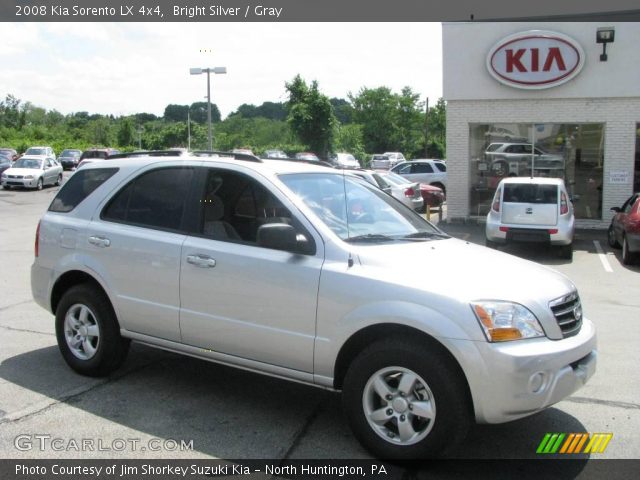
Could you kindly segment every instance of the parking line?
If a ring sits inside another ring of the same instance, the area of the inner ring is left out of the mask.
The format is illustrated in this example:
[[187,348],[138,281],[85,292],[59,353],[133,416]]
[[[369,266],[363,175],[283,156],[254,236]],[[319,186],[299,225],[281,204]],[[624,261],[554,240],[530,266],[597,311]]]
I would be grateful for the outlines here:
[[606,255],[603,250],[598,240],[594,240],[593,242],[597,252],[599,258],[602,264],[605,271],[611,273],[613,272],[612,268],[608,260]]

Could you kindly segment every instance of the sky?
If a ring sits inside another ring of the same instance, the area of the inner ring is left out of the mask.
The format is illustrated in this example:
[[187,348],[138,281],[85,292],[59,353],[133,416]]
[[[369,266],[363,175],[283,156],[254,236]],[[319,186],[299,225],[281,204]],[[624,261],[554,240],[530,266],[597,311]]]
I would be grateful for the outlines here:
[[266,101],[281,102],[287,99],[285,84],[299,74],[308,82],[317,79],[321,92],[330,97],[346,98],[350,91],[355,94],[363,87],[387,86],[397,93],[406,85],[432,104],[442,95],[442,50],[441,27],[438,23],[88,23],[3,23],[3,38],[0,53],[0,100],[9,94],[49,110],[55,109],[64,114],[82,111],[119,116],[143,112],[162,115],[167,104],[185,105],[206,100],[206,75],[190,76],[190,67],[227,67],[227,75],[211,75],[211,99],[225,117],[243,103],[259,105]]

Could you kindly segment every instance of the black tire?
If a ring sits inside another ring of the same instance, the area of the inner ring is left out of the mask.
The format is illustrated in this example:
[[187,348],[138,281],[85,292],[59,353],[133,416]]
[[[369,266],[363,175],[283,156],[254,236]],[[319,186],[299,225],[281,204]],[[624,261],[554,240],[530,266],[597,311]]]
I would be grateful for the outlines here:
[[62,183],[63,179],[63,175],[61,173],[57,178],[57,180],[55,184],[56,186],[60,186]]
[[44,185],[42,177],[40,178],[39,178],[36,186],[36,190],[40,190],[39,191],[43,189],[43,185]]
[[[56,310],[56,334],[59,348],[65,361],[72,369],[81,374],[94,377],[107,375],[121,366],[126,358],[130,344],[129,340],[121,337],[119,324],[109,300],[101,290],[89,284],[81,284],[72,287],[65,293],[60,301]],[[87,308],[89,321],[97,326],[98,332],[97,338],[93,338],[91,348],[95,348],[95,353],[88,358],[79,358],[72,350],[67,339],[71,333],[70,329],[65,330],[65,322],[68,315],[73,316],[76,309]]]
[[499,244],[486,238],[485,239],[485,246],[492,249],[496,249],[497,251]]
[[[400,460],[436,457],[442,455],[463,440],[472,422],[472,409],[465,379],[453,361],[433,345],[406,337],[396,337],[377,342],[361,352],[351,364],[344,379],[342,398],[344,411],[354,434],[365,448],[379,458]],[[411,384],[410,395],[402,395],[400,388],[391,389],[392,395],[384,399],[372,391],[373,379],[389,374],[390,382],[401,380],[407,372],[417,375],[417,381]],[[383,425],[371,426],[366,411],[368,407],[372,411],[396,415]],[[434,418],[430,421],[416,414],[419,405],[431,405]],[[410,426],[410,432],[418,432],[418,437],[409,441],[402,440],[399,425]],[[398,376],[390,374],[396,369],[406,370]],[[372,395],[377,403],[371,404]],[[422,388],[424,380],[427,388]],[[399,410],[396,401],[401,405]]]
[[617,249],[621,248],[621,246],[616,237],[615,232],[613,225],[610,225],[608,229],[607,236],[608,244],[611,248],[615,248]]
[[9,190],[12,188],[8,185],[3,185],[3,189],[8,190]]
[[570,260],[574,259],[573,258],[573,248],[572,244],[568,244],[570,245],[564,245],[559,247],[559,254],[560,258]]
[[628,241],[626,235],[623,236],[622,251],[622,260],[623,264],[628,265],[634,265],[637,261],[637,254],[630,251]]

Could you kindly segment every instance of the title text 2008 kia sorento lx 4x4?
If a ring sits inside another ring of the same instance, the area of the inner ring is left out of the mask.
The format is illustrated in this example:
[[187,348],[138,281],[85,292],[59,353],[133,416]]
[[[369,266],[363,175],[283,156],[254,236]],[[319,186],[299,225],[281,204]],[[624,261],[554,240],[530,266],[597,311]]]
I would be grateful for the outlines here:
[[[74,174],[61,189],[39,223],[31,287],[37,303],[55,314],[57,338],[63,357],[73,370],[86,375],[105,375],[122,365],[131,340],[176,352],[342,392],[344,411],[357,438],[378,457],[402,459],[440,455],[461,439],[472,421],[497,424],[529,415],[558,402],[583,385],[596,370],[596,336],[593,324],[583,316],[578,291],[569,279],[545,267],[503,253],[451,238],[395,199],[360,178],[324,166],[239,155],[120,158],[88,165]],[[427,283],[421,272],[426,269],[440,272],[437,282]]]

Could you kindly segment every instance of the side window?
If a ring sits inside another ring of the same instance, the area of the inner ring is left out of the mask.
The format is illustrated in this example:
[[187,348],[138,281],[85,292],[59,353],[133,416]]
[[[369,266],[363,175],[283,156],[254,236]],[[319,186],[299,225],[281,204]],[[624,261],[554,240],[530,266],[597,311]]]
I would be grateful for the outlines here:
[[627,201],[625,204],[622,209],[624,213],[630,213],[634,204],[638,197],[634,196],[627,200]]
[[434,163],[434,164],[439,171],[442,172],[446,172],[446,166],[444,163],[436,162],[438,163]]
[[256,244],[258,227],[268,223],[280,223],[293,224],[291,213],[268,189],[249,176],[235,172],[208,168],[201,198],[202,210],[198,233],[203,236],[217,240],[251,244]]
[[430,164],[426,163],[418,163],[413,165],[412,173],[433,173],[433,170]]
[[406,165],[404,165],[398,169],[397,173],[401,175],[403,175],[411,173],[412,167],[411,163]]
[[193,168],[176,167],[174,168],[163,168],[144,173],[138,177],[117,193],[102,212],[101,218],[104,220],[125,223],[164,230],[180,230],[193,174]]
[[116,168],[102,168],[98,169],[81,170],[72,175],[60,190],[52,202],[49,208],[51,212],[65,213],[71,211],[101,185],[119,170]]

